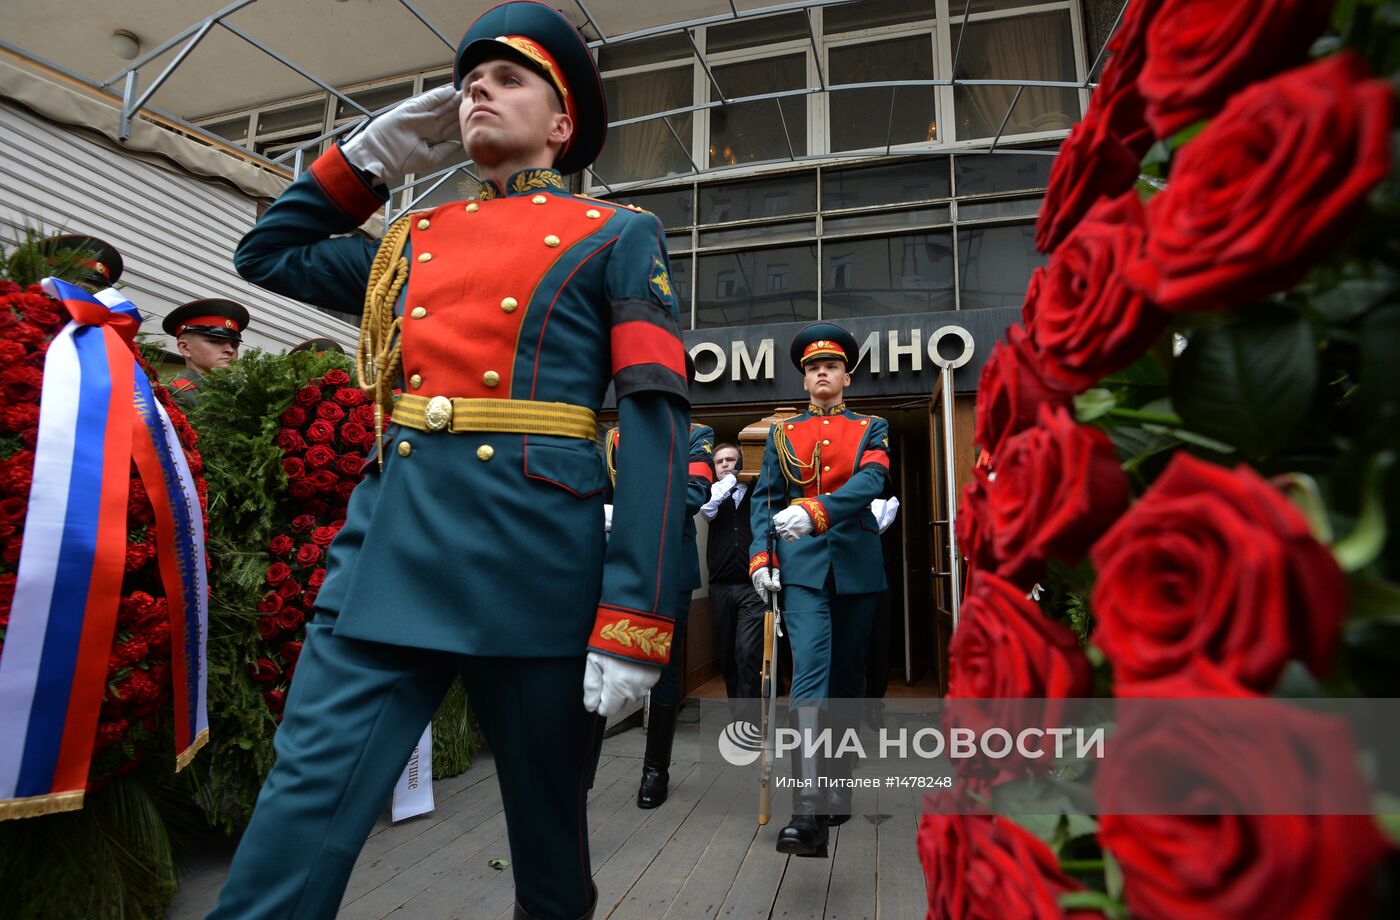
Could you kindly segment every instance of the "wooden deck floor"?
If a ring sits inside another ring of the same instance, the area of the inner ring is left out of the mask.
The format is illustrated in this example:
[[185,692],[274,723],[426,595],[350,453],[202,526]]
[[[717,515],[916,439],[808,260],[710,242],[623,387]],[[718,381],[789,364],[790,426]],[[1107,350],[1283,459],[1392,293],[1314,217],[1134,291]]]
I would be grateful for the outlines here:
[[[872,792],[858,802],[859,814],[832,832],[829,859],[801,859],[775,853],[774,840],[787,815],[778,815],[764,828],[755,823],[756,795],[749,790],[738,796],[698,764],[702,744],[708,750],[716,743],[711,730],[686,724],[684,712],[675,743],[670,799],[657,810],[641,811],[634,803],[645,738],[640,728],[607,739],[590,801],[590,844],[600,903],[594,917],[633,920],[716,918],[804,920],[916,920],[925,913],[922,876],[915,847],[915,801],[908,790]],[[367,843],[352,875],[339,916],[343,920],[495,920],[510,917],[515,894],[511,873],[490,868],[489,860],[510,857],[493,760],[485,753],[464,775],[435,784],[436,811],[392,826],[382,818]],[[231,847],[205,853],[189,866],[168,918],[193,920],[211,909],[231,858]]]

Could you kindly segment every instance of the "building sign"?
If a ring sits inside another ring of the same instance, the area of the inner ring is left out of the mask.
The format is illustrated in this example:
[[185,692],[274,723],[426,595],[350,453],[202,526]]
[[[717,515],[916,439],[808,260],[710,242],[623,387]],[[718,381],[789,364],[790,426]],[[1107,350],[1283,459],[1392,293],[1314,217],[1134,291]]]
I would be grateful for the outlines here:
[[[954,368],[954,391],[960,393],[974,393],[981,368],[995,343],[1002,338],[1007,328],[1020,320],[1019,308],[999,308],[838,320],[861,344],[859,364],[848,393],[849,397],[929,395],[944,365]],[[771,403],[802,398],[802,377],[792,365],[788,351],[792,336],[807,323],[801,322],[683,331],[684,342],[696,365],[696,381],[691,391],[694,405],[730,403]]]

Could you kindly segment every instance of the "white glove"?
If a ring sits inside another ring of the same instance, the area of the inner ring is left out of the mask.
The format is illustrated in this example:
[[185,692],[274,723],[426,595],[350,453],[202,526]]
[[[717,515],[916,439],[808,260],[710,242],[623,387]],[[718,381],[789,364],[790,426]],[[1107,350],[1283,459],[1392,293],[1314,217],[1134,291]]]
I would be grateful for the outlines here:
[[710,492],[711,500],[719,499],[729,494],[737,486],[737,479],[733,473],[731,473],[712,484]]
[[887,500],[879,499],[873,500],[870,507],[875,518],[880,533],[883,534],[895,520],[900,504],[896,496]]
[[612,525],[613,513],[613,505],[609,503],[603,504],[604,516],[604,529],[605,533],[610,533]]
[[583,700],[585,708],[607,718],[616,714],[628,703],[639,700],[659,679],[661,672],[659,667],[636,663],[590,651],[587,653],[583,686]]
[[759,596],[766,601],[769,592],[775,593],[781,590],[779,570],[775,568],[770,571],[767,565],[755,570],[751,578],[754,587]]
[[340,145],[342,153],[351,164],[370,173],[386,185],[394,186],[400,183],[406,174],[432,172],[462,153],[458,117],[461,95],[450,83],[410,98],[370,121]]
[[802,507],[793,506],[779,512],[773,516],[774,527],[777,532],[785,541],[792,542],[812,533],[814,529],[814,525],[809,514]]

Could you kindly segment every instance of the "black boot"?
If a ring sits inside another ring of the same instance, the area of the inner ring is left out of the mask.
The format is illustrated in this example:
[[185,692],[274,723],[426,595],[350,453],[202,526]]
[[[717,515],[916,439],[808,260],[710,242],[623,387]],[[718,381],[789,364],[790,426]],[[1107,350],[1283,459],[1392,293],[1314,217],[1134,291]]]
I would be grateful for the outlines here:
[[[598,901],[598,893],[596,884],[590,882],[592,899],[589,907],[585,913],[580,916],[577,920],[593,920]],[[536,920],[533,916],[527,912],[517,898],[514,907],[513,916],[513,920]]]
[[[789,824],[780,830],[776,845],[777,852],[798,856],[827,858],[828,830],[824,812],[826,790],[817,787],[821,759],[817,757],[796,756],[793,763],[794,788],[793,793],[793,814]],[[802,739],[802,746],[794,753],[803,755],[808,739],[816,740],[819,727],[819,713],[816,709],[793,710],[793,722]]]
[[674,736],[676,716],[680,706],[672,704],[660,704],[653,702],[650,709],[642,776],[637,797],[637,806],[645,810],[659,807],[668,797],[669,766]]
[[852,779],[855,755],[849,753],[827,760],[827,775],[832,779],[832,786],[825,791],[826,824],[830,827],[838,826],[847,822],[852,815],[853,788],[846,784]]

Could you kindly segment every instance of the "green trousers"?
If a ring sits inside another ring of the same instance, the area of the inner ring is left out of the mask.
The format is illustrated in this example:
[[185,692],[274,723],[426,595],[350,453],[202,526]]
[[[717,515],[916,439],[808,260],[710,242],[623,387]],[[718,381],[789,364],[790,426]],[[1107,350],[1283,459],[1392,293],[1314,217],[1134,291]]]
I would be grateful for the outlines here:
[[793,658],[793,673],[790,697],[794,708],[818,704],[828,699],[859,698],[865,695],[864,660],[878,595],[874,593],[858,594],[836,594],[829,579],[826,589],[821,591],[798,585],[785,585],[782,594],[784,628],[789,639]]
[[462,674],[470,703],[494,755],[505,811],[518,904],[532,917],[573,920],[590,912],[593,900],[586,816],[587,774],[593,759],[593,719],[582,706],[583,656],[564,658],[474,657],[339,638],[321,617],[310,625],[275,744],[277,761],[262,790],[212,918],[334,918],[360,848],[385,805],[413,747],[456,674]]

